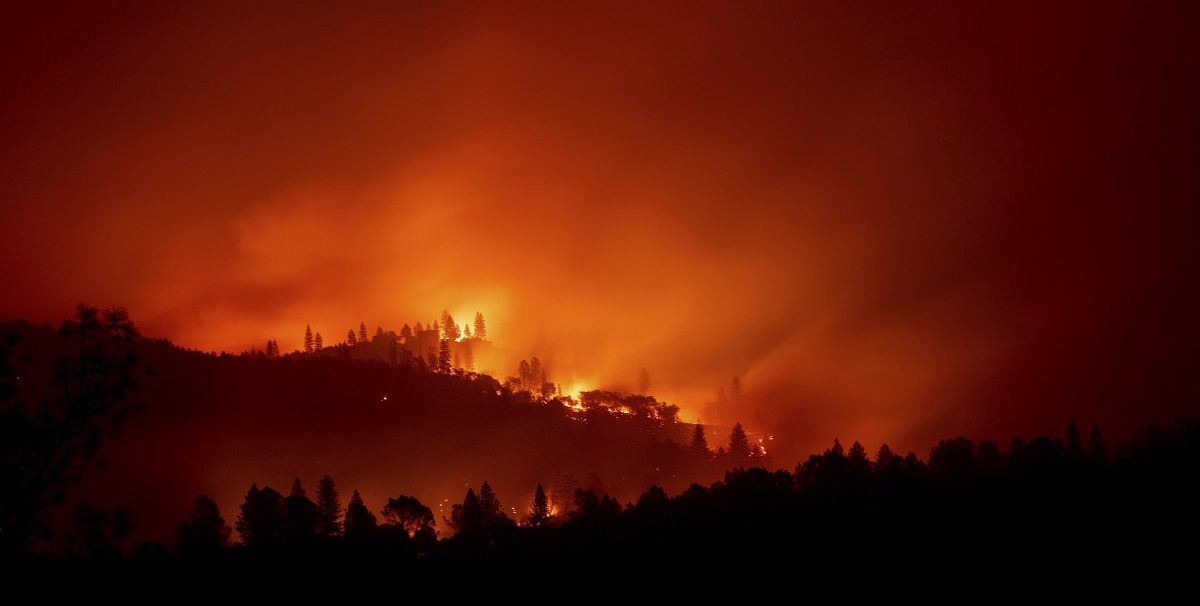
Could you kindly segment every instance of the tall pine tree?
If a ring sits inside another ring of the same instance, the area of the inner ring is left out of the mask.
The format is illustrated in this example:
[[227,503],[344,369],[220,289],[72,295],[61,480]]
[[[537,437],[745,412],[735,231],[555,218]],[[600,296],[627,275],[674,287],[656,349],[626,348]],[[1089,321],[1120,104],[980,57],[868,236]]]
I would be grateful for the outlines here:
[[349,538],[358,538],[372,531],[377,526],[377,521],[374,515],[366,506],[359,492],[355,489],[346,509],[343,526],[345,536]]
[[551,516],[547,497],[544,491],[542,484],[539,483],[536,488],[529,519],[529,524],[534,527],[543,526],[550,520]]
[[709,451],[708,445],[703,425],[698,420],[694,426],[691,444],[692,449],[707,455]]
[[341,522],[344,512],[341,505],[338,492],[333,478],[328,475],[324,475],[319,482],[317,492],[317,534],[324,537],[332,537],[341,534]]
[[750,453],[749,441],[746,433],[740,423],[736,423],[731,432],[729,450],[729,454],[735,458],[740,459],[749,457]]
[[437,371],[443,373],[450,373],[452,369],[451,366],[451,360],[450,341],[444,338],[440,343],[439,351],[437,361]]
[[482,313],[477,312],[474,321],[474,337],[481,340],[487,340],[487,335],[485,319]]

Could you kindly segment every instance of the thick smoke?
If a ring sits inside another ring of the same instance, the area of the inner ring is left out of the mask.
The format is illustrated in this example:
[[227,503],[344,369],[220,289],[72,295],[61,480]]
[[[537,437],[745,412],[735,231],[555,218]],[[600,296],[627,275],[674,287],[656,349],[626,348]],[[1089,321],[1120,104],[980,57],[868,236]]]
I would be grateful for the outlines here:
[[[273,338],[294,349],[308,323],[335,340],[360,321],[393,329],[449,310],[463,323],[479,310],[489,317],[493,338],[517,358],[537,354],[566,388],[634,387],[646,367],[655,394],[680,404],[685,418],[725,423],[740,420],[802,454],[839,436],[915,449],[953,431],[998,438],[1059,429],[1069,417],[1122,426],[1184,411],[1197,393],[1182,361],[1196,357],[1195,280],[1179,280],[1195,251],[1196,80],[1178,77],[1196,58],[1192,23],[1168,4],[1136,8],[1042,6],[858,8],[671,4],[589,10],[505,7],[406,9],[387,4],[353,13],[295,7],[156,7],[124,15],[107,8],[5,8],[0,71],[10,93],[0,98],[3,246],[0,274],[10,293],[0,304],[4,316],[57,321],[79,300],[126,303],[146,332],[201,349],[239,351]],[[735,375],[746,385],[742,397],[716,402]]]

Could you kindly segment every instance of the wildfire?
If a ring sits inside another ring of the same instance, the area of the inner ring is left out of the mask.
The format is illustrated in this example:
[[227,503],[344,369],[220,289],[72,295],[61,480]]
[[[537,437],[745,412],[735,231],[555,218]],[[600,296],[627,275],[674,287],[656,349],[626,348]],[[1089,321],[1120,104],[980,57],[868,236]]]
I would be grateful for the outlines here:
[[573,400],[578,400],[583,392],[590,391],[595,388],[585,382],[577,380],[568,385],[564,385],[561,391],[562,395],[570,398]]

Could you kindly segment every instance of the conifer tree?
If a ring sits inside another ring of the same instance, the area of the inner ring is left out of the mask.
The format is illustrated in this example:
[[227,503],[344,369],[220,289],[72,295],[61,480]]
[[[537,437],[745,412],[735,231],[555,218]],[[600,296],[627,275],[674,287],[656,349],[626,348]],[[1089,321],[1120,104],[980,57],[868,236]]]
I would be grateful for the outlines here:
[[437,361],[437,366],[438,372],[445,373],[451,373],[451,360],[450,341],[444,338],[440,343],[439,351]]
[[360,326],[358,330],[358,341],[361,343],[366,343],[368,335],[366,325],[365,327],[365,322],[360,322]]
[[499,521],[505,517],[501,510],[500,503],[489,483],[485,480],[481,488],[479,495],[479,506],[482,518],[486,524],[492,524]]
[[848,458],[853,468],[860,473],[864,473],[870,470],[870,462],[864,446],[860,442],[855,441],[848,452]]
[[320,332],[316,332],[314,339],[314,350],[319,351],[323,349],[323,339]]
[[530,525],[536,527],[546,524],[551,518],[548,501],[542,485],[539,483],[536,488],[530,515],[529,520]]
[[356,342],[356,337],[354,332],[352,329],[347,332],[347,343],[350,345],[354,345]]
[[885,470],[889,468],[896,459],[896,456],[890,447],[885,442],[879,449],[876,455],[876,459],[875,464],[876,470]]
[[180,524],[177,530],[177,548],[181,555],[189,557],[211,557],[220,553],[228,547],[230,529],[221,515],[216,502],[206,496],[200,496],[195,501],[186,521]]
[[376,518],[366,506],[359,492],[355,489],[346,509],[343,526],[345,537],[357,537],[369,532],[375,528],[377,524]]
[[474,337],[483,340],[487,339],[486,325],[484,317],[481,312],[477,312],[474,321]]
[[703,426],[698,420],[694,426],[691,446],[693,450],[707,454],[709,453],[708,444]]
[[339,496],[335,483],[332,477],[328,475],[324,475],[319,482],[317,492],[317,534],[324,537],[332,537],[341,534],[341,523],[344,512],[340,503]]
[[469,534],[476,532],[482,528],[483,524],[480,502],[473,489],[469,488],[462,503],[452,505],[451,517],[448,521],[450,526],[458,533]]
[[741,424],[737,422],[732,430],[730,437],[729,449],[728,451],[730,455],[736,458],[747,458],[750,454],[750,450],[748,438]]
[[309,542],[317,534],[318,510],[316,505],[308,497],[298,477],[294,481],[289,496],[284,499],[284,511],[285,537],[288,542],[293,545]]
[[253,483],[243,502],[235,526],[244,543],[252,549],[268,549],[277,545],[284,532],[284,521],[283,498],[278,492],[268,487],[260,489]]
[[304,337],[304,349],[306,353],[312,353],[314,350],[314,338],[312,330],[310,325],[306,325],[306,329]]

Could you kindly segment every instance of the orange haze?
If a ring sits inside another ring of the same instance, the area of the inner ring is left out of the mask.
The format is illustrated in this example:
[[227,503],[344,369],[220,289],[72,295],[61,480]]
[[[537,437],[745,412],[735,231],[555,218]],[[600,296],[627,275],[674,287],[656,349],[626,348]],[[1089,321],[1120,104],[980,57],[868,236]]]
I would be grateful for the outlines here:
[[[462,324],[482,310],[499,347],[544,358],[553,380],[574,387],[636,387],[641,368],[649,369],[653,393],[681,405],[685,419],[745,423],[788,439],[798,455],[840,436],[921,449],[947,433],[1007,439],[1016,433],[1059,432],[1069,418],[1122,427],[1195,410],[1197,208],[1196,25],[1186,3],[999,3],[989,6],[930,3],[635,3],[361,4],[209,3],[8,5],[0,10],[0,222],[3,226],[0,316],[57,322],[80,300],[127,306],[143,331],[195,349],[241,351],[275,337],[286,351],[298,347],[306,323],[336,342],[362,320],[372,330],[434,320],[444,307]],[[746,396],[726,406],[708,406],[737,374]]]

